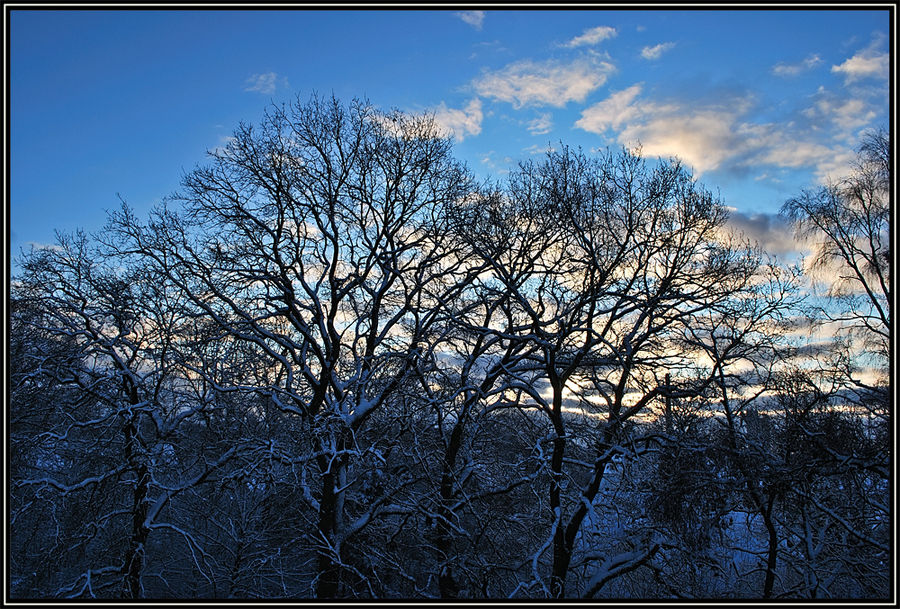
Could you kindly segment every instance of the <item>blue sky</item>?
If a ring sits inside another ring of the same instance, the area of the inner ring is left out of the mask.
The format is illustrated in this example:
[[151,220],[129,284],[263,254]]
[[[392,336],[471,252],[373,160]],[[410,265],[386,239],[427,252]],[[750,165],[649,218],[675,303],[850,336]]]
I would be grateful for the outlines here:
[[791,249],[789,236],[772,216],[788,197],[843,171],[863,130],[889,125],[890,13],[885,5],[875,11],[822,8],[799,10],[398,10],[152,10],[10,10],[9,31],[10,252],[54,241],[54,230],[100,230],[107,210],[119,206],[117,192],[141,214],[178,187],[182,173],[205,161],[205,152],[223,144],[239,121],[257,122],[267,105],[318,92],[343,98],[364,97],[380,107],[433,113],[456,142],[456,153],[478,176],[500,177],[517,163],[562,143],[590,150],[641,144],[646,155],[679,156],[734,209],[734,223],[778,253]]

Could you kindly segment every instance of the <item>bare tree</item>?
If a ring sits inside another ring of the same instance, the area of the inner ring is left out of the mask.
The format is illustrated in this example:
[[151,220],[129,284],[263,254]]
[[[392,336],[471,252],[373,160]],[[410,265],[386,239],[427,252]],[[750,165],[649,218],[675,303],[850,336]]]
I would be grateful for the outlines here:
[[[888,373],[891,355],[891,213],[892,147],[886,130],[864,133],[855,162],[845,178],[816,190],[806,190],[786,202],[781,211],[793,222],[798,236],[813,242],[812,280],[827,287],[812,309],[813,325],[828,325],[831,344],[811,348],[787,378],[782,400],[798,458],[806,464],[805,475],[798,480],[794,526],[803,551],[803,585],[810,595],[831,595],[835,589],[862,596],[886,594],[888,496],[891,466],[891,388]],[[874,568],[859,568],[864,562]],[[834,492],[837,484],[844,492]]]
[[[496,219],[507,218],[496,233],[504,234],[504,249],[489,260],[494,278],[508,290],[524,339],[533,343],[533,356],[512,370],[519,380],[516,387],[525,393],[550,422],[548,506],[552,520],[549,537],[533,556],[535,578],[525,586],[542,588],[551,597],[562,598],[577,542],[613,459],[639,451],[625,423],[667,396],[696,396],[716,380],[714,367],[698,376],[690,330],[702,317],[731,301],[753,296],[749,288],[763,270],[754,251],[723,236],[724,208],[676,163],[661,163],[652,168],[640,155],[626,152],[593,159],[567,149],[549,155],[545,163],[524,165],[510,180],[507,202],[490,212]],[[651,539],[643,550],[630,549],[622,558],[597,556],[594,560],[621,566],[620,574],[649,561],[657,546]],[[604,422],[577,430],[573,406]],[[542,554],[551,548],[549,587],[537,572]],[[584,592],[595,593],[616,574],[601,568],[605,574],[592,579]],[[747,322],[754,328],[765,320],[753,318]],[[676,381],[667,380],[665,373],[675,373]],[[572,458],[569,451],[577,451],[581,458]],[[584,458],[585,446],[594,456]]]
[[[345,108],[337,100],[317,99],[270,111],[259,128],[242,126],[224,151],[213,152],[213,165],[190,172],[177,199],[185,210],[179,214],[166,206],[148,226],[139,226],[123,214],[120,227],[132,240],[134,250],[148,256],[232,339],[254,345],[266,362],[268,378],[249,387],[303,423],[304,433],[312,436],[318,480],[316,550],[318,557],[316,595],[323,598],[338,596],[346,563],[341,546],[375,517],[387,498],[376,499],[363,513],[345,514],[345,496],[355,482],[350,470],[354,459],[378,447],[359,445],[368,419],[389,401],[416,365],[422,340],[439,313],[441,303],[458,291],[455,272],[460,263],[447,253],[440,209],[466,194],[467,174],[449,155],[449,142],[439,137],[431,119],[381,113],[360,100]],[[308,454],[302,436],[287,453]]]
[[[18,317],[18,323],[51,339],[64,341],[68,349],[29,354],[34,373],[28,376],[28,383],[48,383],[68,388],[68,398],[52,406],[53,412],[34,439],[36,450],[31,461],[12,482],[17,492],[32,488],[39,498],[53,497],[53,507],[45,514],[34,514],[32,518],[51,518],[56,511],[65,512],[67,521],[54,544],[69,542],[84,552],[80,560],[70,552],[51,589],[54,596],[119,595],[136,599],[145,595],[144,573],[151,553],[151,533],[174,534],[179,544],[196,545],[189,533],[166,522],[161,513],[173,497],[198,486],[235,453],[236,447],[213,447],[182,461],[175,457],[179,429],[199,409],[184,405],[179,398],[179,341],[184,339],[180,295],[134,259],[114,259],[82,233],[71,235],[59,235],[58,245],[34,251],[22,260],[23,274],[16,285],[17,300],[35,314]],[[53,552],[49,544],[40,550]],[[19,402],[14,410],[27,407]]]
[[[863,340],[862,347],[875,356],[874,366],[886,367],[890,354],[891,312],[890,185],[891,175],[891,148],[887,133],[882,130],[866,134],[859,148],[859,153],[850,175],[840,181],[816,190],[806,190],[786,202],[781,210],[795,225],[798,237],[812,239],[815,249],[811,267],[824,272],[823,281],[828,288],[826,301],[817,310],[822,319],[840,324],[845,331]],[[847,381],[865,394],[875,389],[871,382],[858,377],[852,363],[847,363]]]

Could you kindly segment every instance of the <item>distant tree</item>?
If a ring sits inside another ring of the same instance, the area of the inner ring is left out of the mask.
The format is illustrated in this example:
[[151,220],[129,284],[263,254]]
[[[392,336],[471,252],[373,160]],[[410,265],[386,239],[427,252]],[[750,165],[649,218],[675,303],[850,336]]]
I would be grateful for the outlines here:
[[[59,426],[66,417],[66,405],[78,401],[77,393],[67,381],[72,371],[80,369],[79,348],[75,337],[52,332],[42,307],[13,285],[9,301],[8,386],[9,406],[7,422],[8,443],[10,447],[7,473],[10,481],[8,503],[10,552],[8,556],[9,595],[14,598],[43,596],[55,584],[54,573],[59,573],[65,563],[48,561],[54,549],[66,541],[73,518],[71,512],[61,509],[58,497],[37,485],[23,485],[22,481],[60,471],[71,466],[65,447],[57,447],[46,441],[46,432]],[[68,505],[77,505],[73,499]],[[54,522],[61,526],[48,526]]]
[[780,423],[776,438],[781,458],[780,468],[787,471],[779,516],[783,538],[781,558],[787,568],[783,579],[784,595],[805,598],[888,598],[890,583],[890,469],[882,439],[874,433],[869,419],[852,410],[834,407],[842,404],[800,367],[786,370],[779,378],[773,418]]

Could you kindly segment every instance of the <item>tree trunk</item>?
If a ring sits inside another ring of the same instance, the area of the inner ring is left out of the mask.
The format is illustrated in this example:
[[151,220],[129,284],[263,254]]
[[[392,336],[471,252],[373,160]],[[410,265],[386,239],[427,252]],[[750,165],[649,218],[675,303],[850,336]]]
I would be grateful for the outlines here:
[[566,445],[565,430],[562,418],[562,393],[563,383],[551,378],[551,384],[553,388],[553,414],[552,421],[556,435],[553,441],[553,450],[551,459],[550,506],[554,520],[553,557],[550,586],[551,598],[563,598],[565,591],[565,581],[571,557],[571,549],[566,547],[565,530],[562,524],[561,489],[563,459],[565,454]]
[[774,496],[770,496],[767,506],[763,513],[763,520],[768,533],[768,551],[766,573],[764,584],[763,598],[771,598],[774,583],[777,560],[777,543],[778,545],[777,533],[771,514],[774,502]]
[[320,500],[318,531],[318,577],[316,589],[317,598],[325,599],[336,598],[339,593],[341,574],[340,553],[341,541],[340,535],[343,523],[343,512],[347,462],[343,454],[349,443],[349,432],[344,430],[339,433],[335,446],[336,456],[332,459],[326,456],[320,457],[319,464],[322,472],[322,496]]
[[125,558],[125,597],[134,599],[141,598],[142,592],[141,577],[149,530],[145,525],[148,509],[147,497],[149,492],[150,473],[145,463],[135,463],[137,458],[135,454],[136,432],[134,424],[130,422],[126,427],[126,435],[125,454],[128,461],[135,464],[135,472],[137,476],[133,493],[132,518],[132,528],[131,537]]
[[[554,553],[553,576],[551,580],[551,593],[554,598],[562,598],[564,594],[564,585],[567,572],[570,565],[576,537],[584,519],[588,512],[587,506],[591,504],[599,491],[604,476],[608,461],[604,459],[597,459],[592,478],[582,492],[582,500],[575,509],[567,525],[563,528],[561,520],[554,539]],[[606,452],[614,433],[611,427],[604,431],[605,439],[598,447],[598,456]]]
[[[124,458],[133,469],[137,478],[133,492],[131,536],[124,560],[125,578],[125,586],[124,595],[128,598],[136,599],[142,597],[142,588],[141,579],[147,540],[149,536],[149,528],[145,525],[149,507],[148,502],[150,479],[150,473],[145,460],[140,454],[139,438],[138,415],[132,414],[125,426]],[[127,378],[122,385],[132,407],[140,403],[137,388]]]
[[455,423],[445,454],[440,485],[440,493],[439,516],[436,523],[436,529],[435,544],[439,558],[443,562],[438,579],[439,591],[441,598],[454,598],[458,595],[459,587],[453,575],[449,561],[452,549],[453,538],[451,533],[450,522],[454,515],[452,504],[454,497],[454,470],[458,454],[461,447],[463,426],[462,421],[462,414]]
[[334,471],[327,471],[322,476],[322,496],[320,500],[318,531],[319,535],[318,544],[318,578],[316,588],[316,597],[322,599],[328,599],[337,597],[339,583],[339,565],[335,559],[335,555],[337,551],[336,542],[337,499],[335,491],[335,485],[336,477]]
[[[667,393],[665,397],[665,424],[666,434],[670,436],[673,432],[672,409],[672,397]],[[670,373],[666,373],[665,378],[665,382],[668,388],[671,384]]]

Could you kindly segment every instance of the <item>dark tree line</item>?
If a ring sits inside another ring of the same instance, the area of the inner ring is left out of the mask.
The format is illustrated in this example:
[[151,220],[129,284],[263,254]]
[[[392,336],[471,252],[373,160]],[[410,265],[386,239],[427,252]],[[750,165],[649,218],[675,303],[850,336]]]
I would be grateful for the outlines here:
[[[240,125],[227,147],[184,177],[181,189],[142,220],[124,204],[98,235],[60,235],[57,245],[26,253],[11,287],[9,327],[9,594],[15,598],[886,598],[890,593],[891,398],[886,372],[890,356],[889,144],[883,132],[869,136],[847,181],[793,198],[784,208],[802,235],[818,240],[816,266],[839,276],[828,293],[804,301],[800,275],[728,230],[726,208],[676,161],[652,161],[628,150],[591,155],[565,147],[520,167],[501,183],[477,184],[430,119],[315,97],[269,111],[259,126]],[[839,329],[825,345],[810,345],[801,338],[810,321]]]

